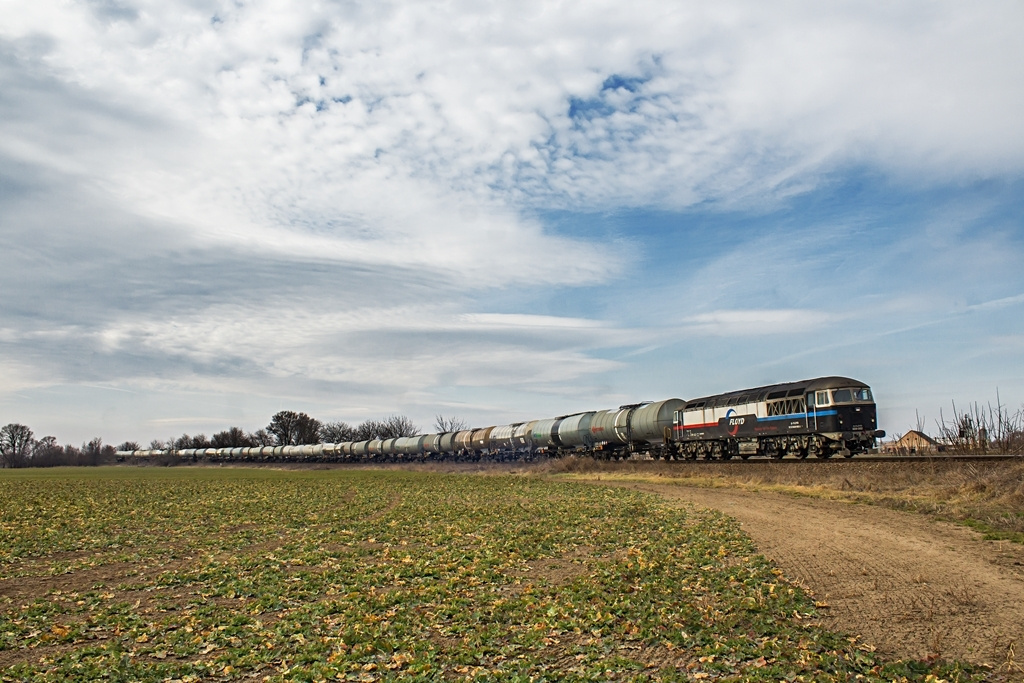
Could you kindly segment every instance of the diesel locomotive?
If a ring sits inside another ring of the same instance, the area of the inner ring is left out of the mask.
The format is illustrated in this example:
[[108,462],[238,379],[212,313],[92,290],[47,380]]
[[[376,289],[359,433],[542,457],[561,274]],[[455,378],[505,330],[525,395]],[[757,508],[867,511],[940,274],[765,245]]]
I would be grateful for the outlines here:
[[676,453],[688,458],[746,458],[756,455],[779,458],[789,455],[802,458],[812,455],[823,458],[839,455],[850,457],[874,447],[876,438],[884,437],[885,432],[877,428],[876,406],[870,388],[864,383],[845,377],[824,377],[804,381],[767,386],[690,400],[675,413],[672,429],[671,447]]

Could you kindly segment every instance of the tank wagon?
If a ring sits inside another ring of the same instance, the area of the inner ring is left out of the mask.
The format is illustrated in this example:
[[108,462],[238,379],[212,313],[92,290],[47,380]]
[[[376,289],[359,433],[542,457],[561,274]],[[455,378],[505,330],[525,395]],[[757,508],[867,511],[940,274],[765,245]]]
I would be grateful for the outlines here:
[[[687,400],[675,398],[620,406],[615,409],[575,413],[553,418],[452,432],[334,444],[214,449],[186,449],[172,452],[183,459],[254,461],[272,460],[361,462],[365,461],[490,460],[530,460],[539,456],[555,457],[576,454],[599,458],[623,458],[637,454],[666,459],[705,459],[809,457],[827,458],[837,454],[847,457],[869,450],[886,432],[877,429],[876,405],[870,388],[862,382],[845,377],[823,377],[804,381],[778,384]],[[146,458],[165,454],[169,451],[142,450],[117,453],[122,457]]]

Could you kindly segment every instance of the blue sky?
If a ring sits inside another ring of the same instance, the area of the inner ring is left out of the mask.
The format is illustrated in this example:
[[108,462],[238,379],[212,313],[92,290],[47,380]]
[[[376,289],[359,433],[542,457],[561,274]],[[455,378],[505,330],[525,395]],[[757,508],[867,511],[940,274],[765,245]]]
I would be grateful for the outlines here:
[[875,387],[885,430],[903,433],[922,415],[928,427],[955,400],[1024,404],[1024,51],[1020,3],[785,3],[506,3],[74,2],[5,2],[0,51],[0,423],[16,421],[74,443],[99,435],[111,442],[263,426],[281,408],[348,422],[404,412],[425,428],[441,412],[484,425],[673,396],[686,397],[826,374],[850,375]]

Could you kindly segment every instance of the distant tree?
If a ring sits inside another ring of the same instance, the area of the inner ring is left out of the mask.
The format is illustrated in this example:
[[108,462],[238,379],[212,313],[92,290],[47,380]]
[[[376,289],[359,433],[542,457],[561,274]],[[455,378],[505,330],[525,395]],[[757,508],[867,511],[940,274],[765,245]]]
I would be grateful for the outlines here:
[[32,451],[31,460],[33,467],[50,467],[69,464],[66,459],[64,450],[57,442],[56,438],[52,436],[46,436],[35,442]]
[[0,467],[14,468],[23,466],[31,453],[34,442],[32,430],[26,426],[21,424],[12,423],[0,428]]
[[178,450],[187,449],[203,449],[212,447],[210,441],[204,434],[191,436],[186,433],[174,440],[173,441],[173,447]]
[[154,450],[164,450],[168,447],[167,444],[170,443],[173,448],[173,441],[167,442],[157,439],[153,439],[149,445],[149,449]]
[[419,432],[419,428],[413,423],[411,419],[403,415],[390,415],[382,421],[382,432],[380,438],[384,439],[402,437],[414,436]]
[[419,429],[408,417],[401,415],[391,415],[382,420],[367,419],[355,427],[350,440],[359,441],[377,439],[387,439],[405,436],[413,436],[419,434]]
[[259,429],[247,436],[249,438],[253,446],[270,446],[274,445],[274,437],[264,429]]
[[320,428],[320,439],[322,443],[341,443],[355,440],[356,433],[356,429],[345,422],[331,422],[322,424]]
[[319,431],[321,426],[320,422],[304,413],[297,413],[293,411],[281,411],[273,416],[267,430],[274,438],[277,445],[299,445],[320,443]]
[[115,455],[115,450],[113,446],[103,444],[101,437],[96,437],[88,442],[83,444],[81,451],[80,465],[95,466],[114,460]]
[[320,436],[319,437],[321,425],[320,421],[308,416],[304,413],[300,413],[296,434],[296,445],[311,444],[316,444],[321,443]]
[[118,451],[134,451],[141,449],[140,443],[133,441],[126,441],[116,447]]
[[32,453],[32,457],[35,458],[37,454],[45,453],[48,450],[55,448],[62,450],[55,436],[45,436],[34,442]]
[[79,465],[84,464],[84,457],[82,451],[78,448],[71,444],[66,444],[64,447],[64,464],[71,465]]
[[253,445],[251,437],[238,427],[232,427],[229,429],[218,433],[213,436],[211,440],[211,446],[214,448],[230,448],[249,447]]
[[446,417],[439,414],[435,416],[434,427],[437,433],[455,432],[468,429],[468,424],[464,419],[455,417]]
[[383,427],[382,423],[376,420],[368,419],[361,423],[355,428],[354,441],[362,441],[381,438]]

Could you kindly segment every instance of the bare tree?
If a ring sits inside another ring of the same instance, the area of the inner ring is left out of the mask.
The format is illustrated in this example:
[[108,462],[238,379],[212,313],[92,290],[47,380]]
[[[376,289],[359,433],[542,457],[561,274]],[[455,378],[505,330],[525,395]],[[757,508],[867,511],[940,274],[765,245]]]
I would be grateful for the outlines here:
[[382,421],[382,435],[379,437],[383,439],[414,436],[418,434],[419,428],[413,423],[411,419],[403,415],[390,415]]
[[113,446],[103,444],[101,437],[96,437],[88,442],[83,444],[81,451],[81,460],[79,464],[94,466],[113,460],[115,454],[115,450]]
[[186,433],[174,440],[173,441],[173,448],[180,450],[185,449],[203,449],[211,447],[211,441],[203,434],[199,434],[194,436],[190,436]]
[[33,447],[31,459],[33,467],[49,467],[69,464],[65,456],[64,449],[57,443],[57,439],[52,436],[46,436],[36,441]]
[[361,441],[381,438],[383,426],[381,422],[371,419],[367,419],[355,428],[354,441]]
[[274,445],[274,437],[264,429],[261,428],[250,434],[248,436],[253,446],[270,446]]
[[299,445],[320,443],[319,431],[321,426],[320,422],[304,413],[297,413],[293,411],[281,411],[273,416],[267,430],[275,439],[277,445]]
[[250,436],[241,429],[237,427],[232,427],[227,430],[215,434],[210,441],[213,448],[230,448],[249,447],[254,445]]
[[1024,454],[1024,406],[1014,414],[1002,403],[997,392],[996,406],[990,403],[985,406],[975,403],[963,411],[953,404],[953,418],[948,423],[941,410],[938,425],[941,439],[953,453],[984,453],[991,450],[1007,454]]
[[140,450],[141,447],[139,443],[134,441],[126,441],[116,447],[118,451],[133,451]]
[[322,424],[320,428],[320,438],[323,443],[341,443],[356,440],[356,429],[345,422],[332,422]]
[[468,429],[468,424],[464,419],[455,417],[448,417],[438,414],[435,418],[434,429],[439,433],[454,432]]
[[12,423],[0,428],[0,467],[14,468],[23,466],[30,455],[34,443],[32,430],[26,426],[21,424]]

